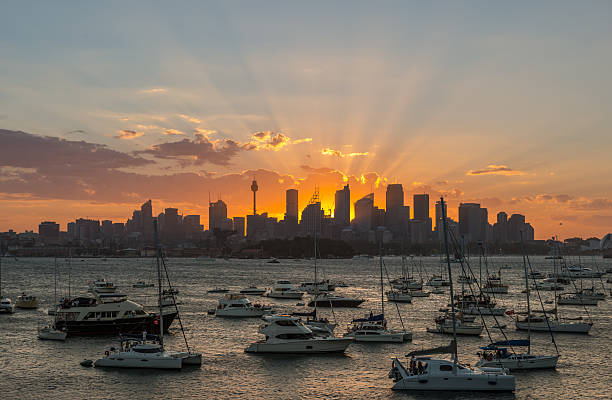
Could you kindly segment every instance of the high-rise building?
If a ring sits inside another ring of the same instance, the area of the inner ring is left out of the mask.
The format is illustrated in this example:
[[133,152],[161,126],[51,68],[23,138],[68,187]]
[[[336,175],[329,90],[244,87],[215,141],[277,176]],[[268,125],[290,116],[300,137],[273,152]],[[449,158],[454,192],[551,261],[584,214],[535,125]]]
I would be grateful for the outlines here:
[[227,206],[221,199],[216,202],[209,203],[209,230],[212,231],[215,229],[223,229],[225,225],[227,217]]
[[302,212],[301,216],[300,225],[301,230],[304,234],[308,236],[312,236],[316,233],[320,236],[321,230],[321,225],[323,217],[323,212],[320,202],[314,202],[306,206]]
[[370,230],[373,228],[374,206],[374,194],[370,193],[362,198],[355,202],[354,207],[355,217],[353,221],[353,225],[357,228],[363,230]]
[[152,206],[152,202],[149,198],[149,200],[141,205],[141,224],[138,231],[141,232],[145,241],[150,242],[153,240],[153,227]]
[[442,230],[442,225],[443,219],[441,203],[440,201],[436,201],[435,206],[435,228],[438,233]]
[[174,208],[166,208],[164,212],[163,221],[163,235],[164,239],[170,242],[176,242],[180,240],[180,227],[181,219],[178,213],[178,209]]
[[421,221],[427,221],[429,218],[429,194],[415,194],[413,197],[413,201],[414,219]]
[[350,223],[350,191],[348,183],[343,189],[335,191],[335,199],[334,220],[335,224],[341,227],[347,227]]
[[287,189],[286,192],[286,209],[285,218],[289,217],[297,219],[298,217],[298,189]]
[[402,184],[388,184],[386,191],[386,208],[384,225],[397,237],[402,237],[406,234],[405,229],[407,222],[405,216],[404,195]]
[[39,224],[39,234],[40,238],[45,245],[55,244],[59,244],[60,234],[60,225],[53,221],[44,221]]
[[488,213],[486,208],[481,208],[479,203],[461,203],[459,207],[459,234],[463,236],[467,242],[487,241],[488,219]]

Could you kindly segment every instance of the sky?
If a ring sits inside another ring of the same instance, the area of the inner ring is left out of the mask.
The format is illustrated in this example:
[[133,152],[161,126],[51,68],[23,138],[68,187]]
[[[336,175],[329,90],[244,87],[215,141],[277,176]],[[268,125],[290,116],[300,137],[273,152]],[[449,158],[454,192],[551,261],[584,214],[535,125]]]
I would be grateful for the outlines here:
[[569,2],[336,1],[124,2],[23,1],[2,4],[0,27],[0,231],[36,229],[42,219],[65,223],[79,217],[125,221],[138,206],[151,197],[155,213],[173,205],[186,214],[201,214],[207,226],[208,200],[224,199],[230,216],[246,215],[251,208],[250,182],[254,177],[259,182],[258,211],[283,217],[285,189],[298,188],[300,208],[306,205],[318,185],[324,209],[333,209],[333,192],[349,183],[352,202],[373,191],[376,205],[384,208],[386,183],[403,183],[407,206],[415,193],[430,193],[431,206],[442,194],[449,202],[449,215],[456,218],[459,202],[478,202],[488,209],[491,224],[499,211],[524,214],[535,228],[536,239],[601,236],[612,231],[612,131],[612,23],[611,1]]

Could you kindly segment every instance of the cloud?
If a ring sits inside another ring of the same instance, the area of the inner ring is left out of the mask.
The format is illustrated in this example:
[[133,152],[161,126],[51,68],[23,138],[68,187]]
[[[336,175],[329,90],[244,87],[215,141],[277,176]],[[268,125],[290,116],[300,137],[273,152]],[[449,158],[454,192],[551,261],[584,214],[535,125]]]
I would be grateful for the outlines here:
[[353,157],[364,157],[369,155],[369,152],[361,152],[343,153],[342,151],[329,148],[324,148],[321,150],[321,154],[324,155],[332,156],[340,158]]
[[147,154],[157,158],[175,160],[185,164],[201,165],[207,163],[226,166],[237,153],[242,150],[241,144],[230,139],[214,140],[209,139],[205,134],[199,133],[195,133],[195,138],[192,140],[186,138],[182,140],[174,142],[168,142],[154,145],[146,150],[136,152],[136,154]]
[[163,88],[152,88],[150,89],[145,89],[141,90],[142,93],[151,94],[163,93],[167,92],[167,89]]
[[137,138],[144,135],[144,134],[145,133],[132,130],[120,130],[116,136],[114,136],[115,138],[129,140]]
[[72,130],[65,133],[67,134],[84,134],[88,133],[86,131],[81,129],[76,129],[78,130]]
[[525,175],[525,172],[514,170],[509,167],[504,165],[500,165],[490,164],[486,168],[478,170],[472,170],[468,171],[466,175],[473,175],[471,176],[480,175],[488,175],[486,174],[497,175],[512,176]]
[[270,150],[277,151],[288,145],[291,141],[289,137],[288,137],[282,133],[276,133],[269,131],[263,132],[257,132],[253,134],[250,141],[243,146],[248,150]]
[[603,198],[590,199],[584,198],[579,198],[581,199],[576,199],[569,202],[569,208],[580,210],[603,210],[612,209],[612,200],[607,199]]
[[199,118],[191,116],[184,114],[178,114],[178,116],[190,122],[198,124],[202,122]]
[[181,130],[171,129],[166,129],[163,133],[166,135],[184,135],[184,132],[180,131]]
[[312,142],[312,138],[305,138],[301,139],[297,139],[292,141],[292,144],[298,144],[303,143]]

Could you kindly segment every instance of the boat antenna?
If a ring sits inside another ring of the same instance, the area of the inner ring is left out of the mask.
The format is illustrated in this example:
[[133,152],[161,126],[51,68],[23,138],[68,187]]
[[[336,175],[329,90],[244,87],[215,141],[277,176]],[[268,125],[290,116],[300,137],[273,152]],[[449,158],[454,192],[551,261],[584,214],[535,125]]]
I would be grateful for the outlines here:
[[163,349],[163,336],[164,330],[163,325],[162,298],[162,282],[161,278],[160,257],[161,252],[159,242],[158,235],[157,218],[153,219],[154,236],[156,255],[157,270],[158,286],[158,295],[159,317],[159,335],[161,348]]
[[451,304],[451,311],[453,327],[453,340],[455,344],[454,348],[453,371],[455,375],[457,374],[458,352],[456,343],[457,342],[456,320],[454,299],[453,282],[451,272],[451,267],[449,251],[448,236],[448,226],[446,214],[446,206],[442,195],[440,201],[441,208],[443,221],[444,241],[446,256],[446,260],[448,269],[449,285],[450,285],[449,289]]

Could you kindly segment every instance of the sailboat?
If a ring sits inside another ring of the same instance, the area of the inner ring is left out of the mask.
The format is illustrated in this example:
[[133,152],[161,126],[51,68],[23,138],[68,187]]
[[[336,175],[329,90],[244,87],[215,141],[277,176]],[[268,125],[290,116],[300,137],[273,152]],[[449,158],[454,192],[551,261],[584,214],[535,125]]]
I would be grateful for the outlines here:
[[118,350],[113,347],[106,351],[104,357],[95,361],[93,366],[100,367],[123,368],[175,369],[181,369],[190,359],[201,362],[201,355],[195,354],[191,357],[190,353],[166,350],[164,343],[162,292],[161,261],[161,250],[159,245],[157,227],[157,220],[153,220],[156,250],[158,286],[158,303],[160,319],[157,320],[159,324],[159,335],[153,335],[149,334],[145,331],[141,335],[121,335],[120,346]]
[[[478,354],[481,358],[475,365],[485,367],[500,367],[507,368],[511,370],[543,369],[555,368],[558,360],[558,354],[552,356],[531,354],[531,330],[529,324],[528,329],[527,340],[509,340],[493,343],[481,348],[484,352]],[[531,316],[530,294],[528,278],[528,270],[525,250],[521,230],[521,241],[523,256],[527,305],[527,317],[529,323]],[[527,347],[527,354],[514,353],[513,347]],[[554,344],[554,336],[549,329]],[[507,347],[509,347],[513,350],[509,353]]]
[[[393,331],[387,329],[387,322],[385,318],[384,304],[385,302],[384,294],[383,271],[382,244],[382,238],[379,243],[380,271],[381,309],[381,314],[377,315],[370,314],[364,318],[357,319],[353,319],[353,324],[349,327],[347,332],[343,337],[352,337],[358,342],[401,342],[412,340],[412,333],[405,330],[397,332]],[[403,327],[403,322],[398,308],[398,314]]]
[[64,341],[67,336],[67,332],[56,327],[56,316],[55,309],[57,306],[57,258],[55,258],[54,263],[54,301],[53,324],[38,329],[38,338],[44,340],[57,340]]
[[[453,339],[448,346],[412,351],[405,356],[411,357],[408,367],[404,366],[397,358],[393,358],[391,370],[388,375],[394,382],[392,389],[397,390],[438,391],[515,391],[515,378],[507,373],[504,368],[473,368],[466,364],[460,363],[458,359],[457,338],[456,329],[453,329]],[[440,201],[442,212],[446,257],[450,286],[451,318],[455,320],[455,310],[450,258],[448,242],[448,229],[443,196]],[[429,357],[433,354],[451,354],[451,360]]]
[[[582,333],[587,334],[592,327],[592,322],[587,322],[577,321],[582,319],[581,317],[575,320],[564,320],[560,319],[558,314],[556,289],[555,288],[554,298],[555,306],[552,314],[554,314],[554,318],[550,318],[545,314],[542,316],[534,316],[529,314],[523,319],[516,318],[515,324],[516,330],[526,330],[544,332]],[[556,262],[557,258],[553,256],[553,275],[556,275]],[[555,252],[556,248],[555,246],[552,251]]]
[[0,313],[10,313],[10,314],[14,313],[15,307],[15,305],[10,298],[2,296],[2,278],[1,280],[2,272],[2,266],[1,262],[2,258],[0,255]]

